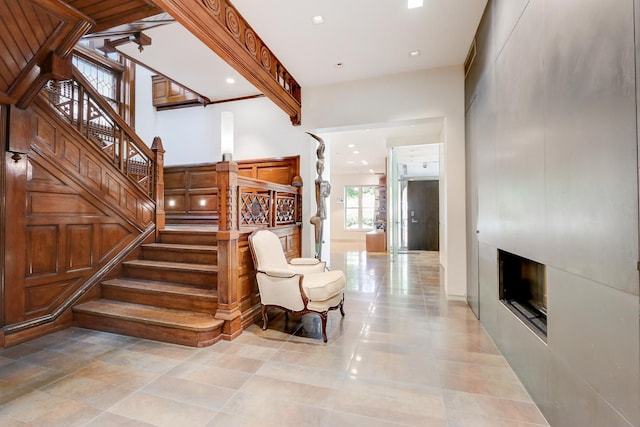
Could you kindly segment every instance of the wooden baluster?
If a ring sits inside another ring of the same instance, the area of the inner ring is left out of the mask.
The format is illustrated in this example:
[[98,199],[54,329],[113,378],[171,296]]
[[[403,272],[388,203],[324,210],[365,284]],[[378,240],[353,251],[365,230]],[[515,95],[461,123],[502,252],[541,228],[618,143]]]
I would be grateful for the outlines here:
[[218,253],[218,272],[217,276],[218,308],[215,317],[225,322],[223,327],[222,336],[224,340],[232,340],[242,333],[241,311],[239,306],[238,285],[238,270],[239,266],[238,247],[239,230],[237,201],[238,197],[238,163],[227,161],[216,163],[216,177],[218,190],[219,220],[217,237]]
[[153,141],[151,148],[154,154],[152,169],[152,177],[153,175],[152,185],[153,197],[156,202],[155,220],[156,228],[156,241],[159,241],[159,231],[165,228],[166,220],[165,220],[164,197],[164,178],[163,174],[164,166],[164,155],[165,151],[160,137],[156,136]]
[[277,192],[272,190],[270,192],[270,211],[269,226],[274,228],[277,224],[277,220],[276,216],[277,212]]

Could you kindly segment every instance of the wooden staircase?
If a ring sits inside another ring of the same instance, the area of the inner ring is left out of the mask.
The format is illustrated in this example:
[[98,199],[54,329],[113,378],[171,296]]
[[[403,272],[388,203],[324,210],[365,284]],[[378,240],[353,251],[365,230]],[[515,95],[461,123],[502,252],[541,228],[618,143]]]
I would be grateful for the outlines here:
[[216,229],[211,227],[167,226],[160,234],[160,242],[143,245],[141,259],[123,262],[123,277],[104,281],[101,285],[102,298],[77,305],[73,308],[75,325],[83,327],[195,347],[209,346],[221,338],[223,321],[213,318],[217,308],[217,250]]

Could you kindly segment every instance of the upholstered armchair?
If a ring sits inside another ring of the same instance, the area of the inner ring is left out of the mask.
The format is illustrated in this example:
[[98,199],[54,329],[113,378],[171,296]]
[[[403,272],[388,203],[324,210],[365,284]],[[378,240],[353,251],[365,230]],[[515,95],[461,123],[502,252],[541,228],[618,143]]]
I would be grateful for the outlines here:
[[326,327],[328,311],[339,308],[343,317],[344,290],[346,285],[344,273],[338,270],[330,271],[325,271],[325,263],[312,258],[295,258],[287,262],[279,237],[270,231],[265,229],[253,232],[249,237],[249,244],[256,271],[256,277],[261,299],[261,312],[263,319],[263,330],[266,330],[268,325],[267,308],[274,307],[296,314],[316,313],[321,317],[323,341],[327,343]]

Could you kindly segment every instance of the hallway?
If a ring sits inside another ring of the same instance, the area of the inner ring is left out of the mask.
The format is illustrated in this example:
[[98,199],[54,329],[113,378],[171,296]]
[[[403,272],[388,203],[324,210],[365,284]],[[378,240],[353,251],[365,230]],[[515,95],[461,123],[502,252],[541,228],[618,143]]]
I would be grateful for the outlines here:
[[328,344],[321,342],[318,316],[289,317],[273,312],[268,331],[262,331],[257,323],[233,342],[220,342],[202,350],[100,332],[71,328],[0,352],[0,426],[259,426],[356,426],[531,427],[548,424],[471,311],[463,302],[447,302],[440,287],[440,269],[436,252],[402,254],[391,264],[385,254],[369,254],[332,241],[332,269],[344,269],[348,280],[343,319],[337,310],[329,313]]

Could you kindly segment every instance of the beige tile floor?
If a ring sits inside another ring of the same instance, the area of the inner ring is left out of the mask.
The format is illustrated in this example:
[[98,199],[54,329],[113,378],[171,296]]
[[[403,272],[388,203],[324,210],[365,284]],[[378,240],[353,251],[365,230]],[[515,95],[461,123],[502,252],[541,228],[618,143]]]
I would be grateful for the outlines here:
[[548,424],[494,344],[464,303],[447,301],[442,292],[437,253],[403,254],[392,264],[385,254],[366,254],[359,245],[356,249],[337,243],[332,245],[331,267],[345,270],[348,278],[344,319],[336,310],[329,315],[328,344],[321,342],[317,316],[286,317],[275,311],[267,332],[254,325],[232,342],[220,342],[208,348],[196,349],[77,328],[71,328],[0,352],[0,426],[365,426],[530,427]]

